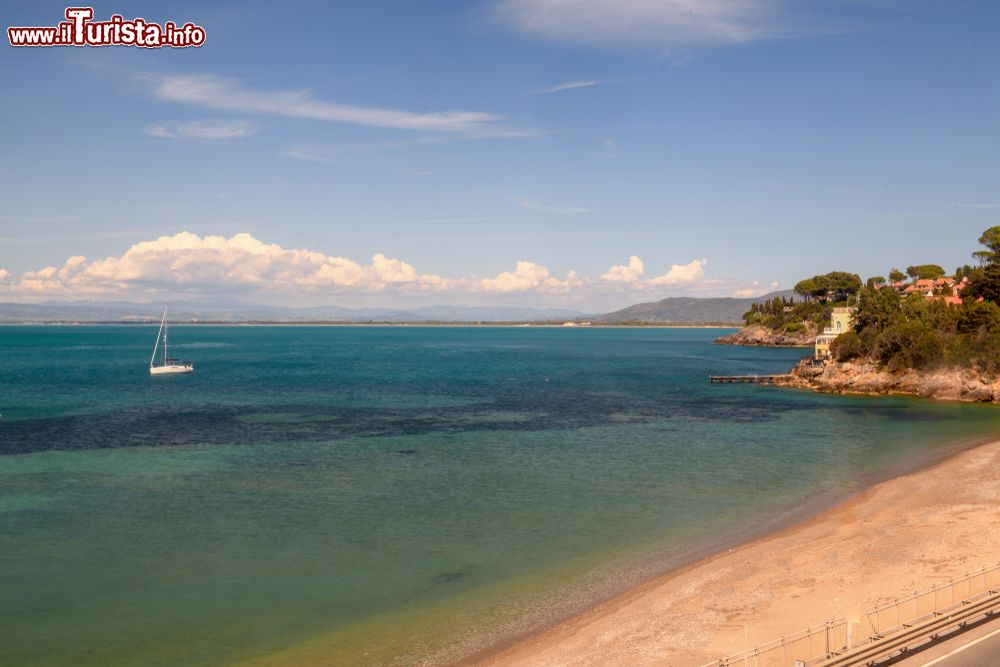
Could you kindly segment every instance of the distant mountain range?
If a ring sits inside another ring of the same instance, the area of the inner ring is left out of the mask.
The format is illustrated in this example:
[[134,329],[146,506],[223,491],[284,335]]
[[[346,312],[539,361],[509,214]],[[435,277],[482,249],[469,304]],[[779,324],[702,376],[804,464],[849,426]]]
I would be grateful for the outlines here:
[[[586,320],[603,323],[700,324],[737,323],[751,304],[775,297],[796,298],[790,290],[752,298],[710,298],[672,297],[653,302],[637,304],[605,315],[589,315],[577,310],[478,306],[431,306],[408,309],[374,308],[350,308],[327,306],[298,308],[266,305],[237,301],[193,301],[175,302],[170,305],[171,322],[334,322],[353,323],[376,322],[527,322]],[[162,305],[157,303],[111,302],[76,302],[0,303],[0,323],[61,322],[131,322],[158,321],[162,313]]]
[[[172,322],[210,321],[217,322],[349,322],[475,322],[479,321],[504,322],[571,320],[586,316],[581,311],[562,309],[545,309],[505,307],[430,306],[411,309],[365,308],[358,309],[329,306],[299,308],[275,306],[235,301],[217,302],[185,301],[170,304],[170,318]],[[53,322],[119,322],[158,321],[162,313],[162,304],[122,302],[49,302],[37,304],[15,303],[0,303],[0,323]]]
[[613,323],[611,322],[674,324],[707,324],[740,323],[743,314],[754,304],[778,297],[800,299],[790,290],[770,293],[759,297],[749,298],[712,298],[670,297],[658,301],[638,304],[610,313],[594,317],[594,322]]

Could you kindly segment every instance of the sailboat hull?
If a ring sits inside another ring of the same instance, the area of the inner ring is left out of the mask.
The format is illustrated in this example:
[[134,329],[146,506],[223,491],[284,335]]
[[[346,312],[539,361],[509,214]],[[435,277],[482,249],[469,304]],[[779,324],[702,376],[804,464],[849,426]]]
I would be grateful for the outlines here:
[[175,365],[153,366],[149,368],[150,375],[186,374],[193,372],[193,364],[173,364]]

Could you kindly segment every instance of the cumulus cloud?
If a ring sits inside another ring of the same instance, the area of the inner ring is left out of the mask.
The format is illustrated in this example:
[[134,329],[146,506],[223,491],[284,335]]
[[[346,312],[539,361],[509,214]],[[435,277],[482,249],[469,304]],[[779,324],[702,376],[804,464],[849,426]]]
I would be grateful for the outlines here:
[[83,256],[70,257],[62,267],[51,266],[24,273],[16,284],[22,291],[38,293],[81,292],[97,293],[135,288],[179,289],[189,287],[201,289],[271,289],[279,291],[334,289],[380,290],[389,285],[413,284],[421,288],[444,284],[438,276],[421,277],[407,262],[377,254],[366,264],[309,250],[289,250],[274,244],[265,244],[247,233],[239,233],[229,238],[181,232],[177,234],[135,244],[121,256],[89,261]]
[[601,279],[609,282],[634,283],[640,280],[644,273],[644,265],[640,258],[634,255],[629,257],[629,261],[627,265],[616,265],[611,267],[606,273],[601,276]]
[[523,32],[547,38],[605,45],[628,45],[643,44],[660,47],[713,43],[741,43],[814,31],[801,17],[793,16],[791,10],[792,4],[787,0],[503,0],[497,7],[497,15],[504,22]]
[[548,267],[530,260],[518,260],[512,268],[490,276],[445,277],[434,273],[423,273],[407,261],[377,252],[366,262],[307,249],[291,249],[262,241],[245,232],[228,237],[196,234],[187,231],[133,244],[120,255],[94,259],[75,254],[60,264],[23,272],[17,278],[0,268],[0,295],[32,299],[77,297],[102,298],[164,294],[257,293],[274,298],[303,295],[319,298],[325,295],[413,295],[427,293],[473,298],[477,295],[542,295],[580,298],[677,291],[688,293],[758,288],[758,283],[738,285],[704,277],[706,261],[700,258],[685,264],[675,264],[663,275],[646,279],[646,266],[638,256],[630,256],[627,264],[614,265],[598,278],[583,277],[571,270],[562,277],[553,274]]
[[150,124],[144,130],[145,134],[152,137],[177,140],[203,140],[207,141],[235,139],[253,135],[261,129],[259,125],[251,121],[243,120],[215,120],[208,119],[204,120],[182,122],[178,121],[169,121]]
[[552,276],[547,268],[530,261],[518,261],[514,271],[503,272],[492,278],[487,278],[477,281],[476,287],[485,291],[502,293],[531,291],[553,293],[564,293],[575,287],[582,285],[583,281],[571,270],[563,281]]
[[668,272],[662,275],[648,281],[648,284],[655,286],[675,286],[693,283],[703,278],[707,261],[704,259],[698,259],[685,264],[673,264]]

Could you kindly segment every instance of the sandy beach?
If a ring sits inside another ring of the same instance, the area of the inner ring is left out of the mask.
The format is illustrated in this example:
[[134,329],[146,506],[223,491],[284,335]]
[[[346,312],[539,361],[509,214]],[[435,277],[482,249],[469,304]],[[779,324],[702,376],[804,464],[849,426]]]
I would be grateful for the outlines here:
[[857,617],[872,604],[1000,560],[1000,441],[975,447],[919,472],[882,482],[804,522],[668,574],[476,663],[490,666],[647,665],[696,666],[767,641],[837,616]]

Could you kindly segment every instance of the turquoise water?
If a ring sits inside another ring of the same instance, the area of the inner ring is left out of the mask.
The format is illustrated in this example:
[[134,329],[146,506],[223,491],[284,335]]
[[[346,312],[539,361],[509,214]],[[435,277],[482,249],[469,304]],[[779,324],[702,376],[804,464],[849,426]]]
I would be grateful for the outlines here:
[[708,373],[781,372],[804,352],[711,346],[721,330],[374,327],[173,327],[174,352],[197,365],[193,376],[149,378],[146,369],[155,327],[0,327],[0,665],[351,665],[444,662],[531,629],[692,557],[770,526],[823,495],[850,492],[872,478],[939,456],[960,441],[1000,431],[990,407],[885,398],[847,398],[763,387],[708,385]]

